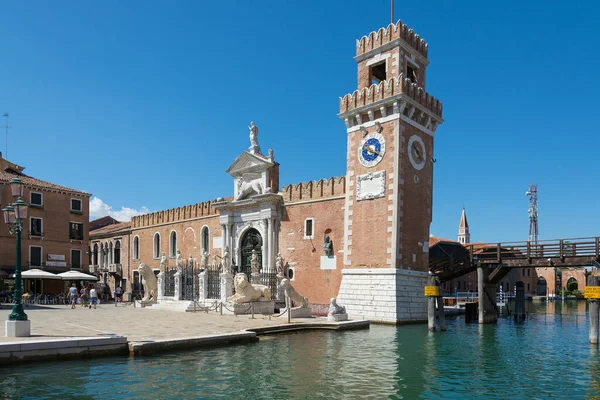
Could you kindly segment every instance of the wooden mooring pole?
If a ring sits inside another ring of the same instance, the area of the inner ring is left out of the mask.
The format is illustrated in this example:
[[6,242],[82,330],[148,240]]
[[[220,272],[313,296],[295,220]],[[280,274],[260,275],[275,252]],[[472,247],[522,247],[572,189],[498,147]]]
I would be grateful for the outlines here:
[[515,308],[514,309],[514,320],[518,322],[524,321],[526,316],[525,309],[525,302],[524,285],[524,281],[517,281],[515,286],[516,286]]
[[[598,344],[599,332],[599,303],[600,299],[595,298],[591,298],[587,300],[589,304],[588,310],[589,314],[589,340],[590,344]],[[598,286],[598,277],[589,274],[587,284],[589,286]]]
[[[437,296],[427,296],[428,306],[428,330],[433,333],[436,329],[435,323],[436,311],[436,300]],[[436,280],[434,276],[429,276],[427,285],[431,287],[432,286],[436,286]]]

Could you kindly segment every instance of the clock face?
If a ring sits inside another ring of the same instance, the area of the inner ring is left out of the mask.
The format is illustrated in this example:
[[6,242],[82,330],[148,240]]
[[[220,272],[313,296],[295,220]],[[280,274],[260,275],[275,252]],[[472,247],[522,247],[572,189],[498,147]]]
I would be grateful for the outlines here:
[[385,139],[380,133],[369,133],[361,141],[358,148],[358,159],[363,166],[370,167],[377,165],[382,159],[385,153]]
[[418,135],[414,135],[409,138],[408,144],[408,151],[409,159],[412,165],[416,170],[420,170],[424,168],[426,161],[426,152],[425,145],[422,139]]

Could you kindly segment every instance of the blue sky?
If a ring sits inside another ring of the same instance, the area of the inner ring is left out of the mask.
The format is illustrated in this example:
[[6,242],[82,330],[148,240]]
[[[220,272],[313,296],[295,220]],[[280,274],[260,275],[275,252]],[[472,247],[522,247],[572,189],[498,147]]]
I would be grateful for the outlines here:
[[[233,187],[225,168],[249,145],[247,125],[253,119],[260,129],[259,138],[262,149],[273,148],[280,164],[282,185],[345,174],[346,136],[343,122],[337,118],[339,97],[356,89],[355,39],[389,23],[389,0],[299,1],[105,1],[99,2],[61,1],[3,2],[0,29],[0,112],[10,114],[8,158],[26,167],[26,174],[94,193],[97,213],[110,211],[119,218],[143,210],[158,210],[231,195]],[[524,240],[528,233],[526,188],[533,182],[539,185],[541,239],[599,235],[600,195],[595,158],[600,141],[595,120],[598,88],[598,6],[595,2],[517,1],[490,2],[441,0],[426,2],[396,2],[396,19],[401,19],[429,42],[428,92],[443,101],[445,123],[436,131],[433,234],[454,239],[462,206],[466,205],[473,240]],[[3,133],[0,148],[5,153]]]

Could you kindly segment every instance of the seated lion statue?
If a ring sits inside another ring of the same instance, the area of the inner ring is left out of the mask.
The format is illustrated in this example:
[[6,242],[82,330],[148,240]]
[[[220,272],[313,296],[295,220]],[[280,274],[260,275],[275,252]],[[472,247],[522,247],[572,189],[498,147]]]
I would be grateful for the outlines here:
[[308,307],[308,297],[302,296],[299,294],[291,284],[290,280],[286,278],[281,280],[280,285],[285,294],[286,298],[288,298],[292,301],[304,308]]
[[143,302],[151,302],[156,303],[158,294],[158,285],[157,278],[154,273],[152,269],[147,265],[145,263],[141,263],[138,269],[139,274],[142,278],[142,283],[144,291],[144,296],[142,299]]
[[228,302],[236,304],[259,301],[267,301],[271,300],[271,290],[265,285],[250,284],[245,273],[239,273],[235,275],[234,280],[235,294],[227,298]]

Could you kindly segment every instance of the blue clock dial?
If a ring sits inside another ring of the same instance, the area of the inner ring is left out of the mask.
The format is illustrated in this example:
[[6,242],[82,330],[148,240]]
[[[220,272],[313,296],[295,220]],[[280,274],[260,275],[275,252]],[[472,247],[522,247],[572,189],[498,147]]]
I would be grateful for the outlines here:
[[379,140],[375,138],[369,138],[364,144],[362,150],[362,155],[365,161],[374,161],[380,155],[381,149],[381,144]]

